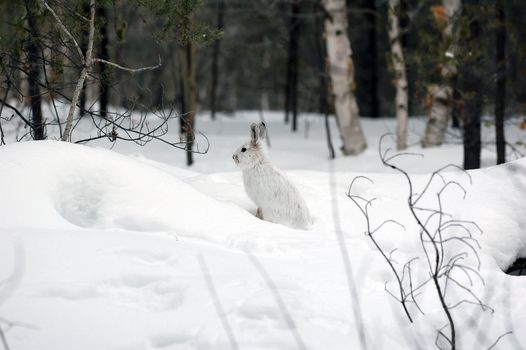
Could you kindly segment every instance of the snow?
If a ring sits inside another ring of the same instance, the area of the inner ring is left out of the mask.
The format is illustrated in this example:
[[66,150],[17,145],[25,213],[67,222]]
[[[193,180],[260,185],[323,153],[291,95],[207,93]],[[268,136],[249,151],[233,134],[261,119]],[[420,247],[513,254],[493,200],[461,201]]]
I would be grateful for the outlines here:
[[[216,121],[199,118],[200,130],[210,139],[210,152],[196,156],[196,165],[190,169],[184,167],[184,153],[153,142],[142,148],[126,143],[111,144],[104,139],[85,146],[54,141],[20,142],[0,147],[0,182],[2,186],[0,206],[0,324],[12,349],[360,349],[362,332],[368,349],[434,348],[436,331],[447,323],[432,288],[422,288],[421,302],[425,316],[410,307],[416,323],[409,324],[400,305],[384,289],[385,282],[394,291],[393,274],[364,232],[365,219],[346,194],[353,178],[362,174],[374,181],[359,180],[351,191],[367,199],[377,198],[369,212],[374,228],[386,219],[395,219],[406,228],[388,224],[375,235],[386,252],[397,249],[393,256],[400,263],[423,254],[416,225],[407,207],[407,184],[402,176],[380,164],[376,144],[383,133],[394,129],[393,119],[363,120],[370,148],[359,157],[341,157],[329,162],[321,119],[311,114],[302,117],[299,134],[291,134],[279,115],[265,115],[272,145],[269,157],[292,178],[304,196],[316,222],[304,232],[254,218],[255,208],[244,192],[241,175],[231,159],[232,152],[248,138],[248,125],[259,118],[257,113],[246,112],[233,118],[222,116]],[[444,195],[443,206],[456,219],[476,222],[482,233],[472,227],[472,233],[479,243],[480,274],[485,281],[454,275],[495,311],[484,311],[474,305],[463,305],[453,310],[460,348],[472,349],[487,348],[502,334],[513,331],[501,339],[495,349],[526,348],[526,278],[502,273],[518,256],[526,257],[526,159],[519,159],[500,166],[490,166],[496,157],[490,146],[483,151],[484,168],[467,173],[451,170],[443,178],[459,183],[468,191],[465,200],[459,187],[450,186]],[[423,152],[424,157],[405,157],[395,162],[410,172],[417,192],[425,185],[431,172],[448,163],[461,164],[461,146],[453,129],[448,136],[449,144],[437,149],[421,149],[416,143],[424,121],[413,119],[410,152]],[[422,206],[435,206],[439,180],[422,199]],[[414,278],[422,280],[429,274],[423,261],[414,265]],[[525,137],[511,125],[507,135],[513,141]],[[451,288],[447,296],[453,301],[463,298],[462,291]],[[478,261],[472,252],[466,259],[467,266],[478,269]],[[492,127],[484,127],[484,140],[491,141]],[[452,244],[448,255],[456,254],[463,247]],[[347,269],[341,254],[347,252],[350,263]],[[333,125],[335,147],[340,145]],[[90,135],[89,127],[78,131]],[[459,229],[447,234],[460,235]]]

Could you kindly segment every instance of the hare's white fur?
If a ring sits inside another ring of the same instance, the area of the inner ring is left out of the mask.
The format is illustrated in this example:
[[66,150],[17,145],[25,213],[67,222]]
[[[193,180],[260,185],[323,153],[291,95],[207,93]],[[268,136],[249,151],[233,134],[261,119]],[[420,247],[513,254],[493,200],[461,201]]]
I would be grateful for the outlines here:
[[251,137],[251,141],[243,145],[234,153],[233,158],[237,165],[241,168],[243,175],[243,181],[246,192],[249,197],[258,207],[257,216],[267,221],[283,224],[295,228],[306,229],[311,220],[308,208],[304,200],[299,191],[288,177],[283,174],[271,164],[267,156],[267,151],[264,139],[266,134],[265,125],[262,123],[258,125],[252,123],[250,131]]

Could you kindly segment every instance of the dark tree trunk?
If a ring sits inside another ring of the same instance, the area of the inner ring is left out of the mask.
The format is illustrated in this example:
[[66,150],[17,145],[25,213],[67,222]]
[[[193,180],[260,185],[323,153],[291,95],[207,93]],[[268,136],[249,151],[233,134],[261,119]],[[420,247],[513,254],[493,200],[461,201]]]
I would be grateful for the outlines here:
[[[211,117],[214,121],[217,108],[216,102],[217,100],[217,96],[218,74],[219,76],[218,67],[220,49],[220,45],[221,41],[219,39],[214,42],[213,50],[212,71],[212,77],[210,97],[210,105]],[[224,25],[224,16],[225,0],[216,0],[217,6],[217,29],[223,29]]]
[[506,90],[506,39],[505,16],[503,0],[496,0],[496,9],[498,24],[496,35],[496,59],[497,73],[495,109],[496,146],[497,152],[497,164],[506,163],[505,154],[506,146],[505,142],[504,125]]
[[[100,78],[99,90],[100,98],[100,114],[102,118],[107,119],[107,114],[109,101],[110,83],[110,72],[108,68],[105,64],[99,64]],[[109,43],[108,34],[108,19],[106,7],[105,7],[104,3],[97,8],[97,19],[104,21],[100,29],[100,34],[99,57],[105,60],[109,60],[109,52],[108,47]]]
[[376,6],[375,1],[366,1],[366,12],[365,16],[367,24],[368,51],[367,55],[369,64],[369,84],[367,92],[370,96],[370,117],[379,117],[380,103],[378,96],[378,69],[377,44],[376,21]]
[[[378,93],[379,70],[378,60],[377,11],[375,1],[369,0],[356,0],[351,3],[359,11],[349,13],[349,33],[352,44],[353,57],[353,61],[356,67],[354,70],[355,74],[355,93],[361,115],[369,117],[378,117],[380,113],[380,101]],[[352,2],[347,1],[348,5]]]
[[[8,96],[12,85],[11,84],[10,76],[8,73],[6,76],[6,85],[3,99],[0,104],[0,115],[1,117],[4,106],[4,102],[7,101]],[[0,146],[6,144],[4,138],[5,134],[1,124],[2,120],[1,118],[0,120]]]
[[[86,81],[85,81],[82,88],[79,98],[78,106],[79,108],[79,113],[80,117],[84,117],[86,110],[87,100]],[[81,34],[80,47],[82,52],[86,54],[88,43],[88,30],[87,28],[83,30],[82,29]],[[85,17],[89,18],[90,11],[90,7],[88,1],[83,1],[82,12]],[[81,66],[79,70],[79,76],[82,69]]]
[[452,127],[458,130],[461,126],[461,123],[460,123],[462,115],[461,102],[461,97],[459,91],[458,75],[454,75],[451,80],[451,84],[453,93],[452,100],[453,105],[452,110]]
[[400,0],[399,20],[399,24],[401,33],[401,42],[403,49],[407,48],[409,44],[409,33],[408,28],[410,23],[409,12],[409,5],[408,0]]
[[[401,36],[401,41],[403,52],[411,52],[412,48],[410,47],[409,34],[410,19],[409,14],[410,9],[408,0],[400,0],[399,24],[400,28]],[[408,102],[408,116],[413,115],[414,105],[413,93],[414,89],[414,80],[410,65],[406,65],[407,82]]]
[[300,6],[301,0],[290,0],[291,8],[291,13],[289,21],[289,44],[288,51],[287,76],[285,98],[285,122],[288,123],[289,119],[289,112],[292,112],[292,130],[297,131],[297,111],[298,89],[298,61],[299,57],[298,54],[300,30],[300,20],[299,16],[300,12]]
[[42,103],[39,82],[41,71],[40,65],[41,59],[39,53],[40,52],[38,43],[39,33],[37,27],[34,11],[38,6],[35,0],[25,0],[25,4],[28,24],[31,35],[30,41],[27,47],[28,61],[28,77],[29,93],[32,117],[31,118],[31,122],[33,126],[33,139],[37,140],[41,140],[45,139],[42,111]]
[[[327,76],[325,58],[325,54],[326,50],[324,46],[325,42],[323,35],[323,19],[316,15],[315,20],[315,32],[314,30],[316,49],[316,54],[319,78],[319,93],[320,97],[319,106],[319,112],[324,115],[324,119],[330,160],[335,158],[335,153],[331,135],[329,120],[329,109],[328,92],[329,82]],[[318,12],[323,9],[319,4],[314,6],[314,13]]]
[[196,88],[195,49],[193,43],[188,43],[179,48],[179,67],[181,87],[181,106],[180,129],[182,138],[186,141],[186,145],[187,165],[190,166],[194,163],[192,149],[193,147],[195,134],[194,133],[196,109],[197,105],[196,100]]
[[481,138],[481,123],[482,105],[483,101],[480,86],[482,82],[480,78],[471,74],[466,74],[465,77],[464,88],[464,92],[470,92],[470,97],[466,99],[465,103],[463,128],[464,132],[463,138],[464,152],[464,169],[476,169],[480,168]]
[[480,168],[481,138],[481,119],[483,99],[482,93],[483,89],[483,82],[480,76],[480,53],[477,52],[477,45],[474,41],[479,39],[481,33],[479,20],[472,12],[472,8],[478,4],[477,0],[465,1],[464,13],[470,18],[469,31],[471,32],[464,48],[467,52],[464,59],[462,71],[463,85],[463,91],[465,103],[463,125],[464,165],[464,169],[475,169]]

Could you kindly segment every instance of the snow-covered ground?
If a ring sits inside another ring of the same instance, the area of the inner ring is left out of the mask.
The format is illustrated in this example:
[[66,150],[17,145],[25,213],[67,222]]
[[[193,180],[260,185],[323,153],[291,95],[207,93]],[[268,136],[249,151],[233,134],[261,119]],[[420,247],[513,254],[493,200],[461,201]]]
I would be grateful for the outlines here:
[[[11,349],[362,349],[434,349],[437,331],[448,323],[431,284],[419,290],[421,313],[412,305],[408,306],[415,322],[409,323],[400,305],[383,289],[397,290],[389,267],[364,233],[367,222],[346,194],[353,177],[365,175],[375,182],[357,181],[352,192],[368,199],[377,198],[369,213],[374,227],[391,218],[404,226],[386,225],[374,235],[386,252],[392,251],[399,268],[412,257],[421,257],[412,264],[414,283],[425,280],[429,274],[415,222],[407,206],[408,185],[401,175],[381,165],[377,149],[379,136],[395,129],[393,119],[363,120],[370,147],[363,155],[329,160],[321,117],[303,116],[298,134],[290,133],[278,114],[265,115],[271,143],[270,156],[276,165],[285,170],[302,191],[315,220],[307,232],[255,219],[255,207],[244,193],[241,176],[230,157],[236,148],[248,139],[248,125],[259,118],[257,113],[245,112],[234,117],[222,116],[215,122],[201,116],[197,125],[210,141],[209,153],[196,156],[196,164],[188,170],[181,151],[153,142],[142,148],[129,143],[100,140],[85,146],[52,141],[10,143],[0,149],[0,323]],[[444,179],[464,186],[467,196],[454,184],[443,195],[443,209],[457,220],[475,221],[480,229],[467,225],[480,246],[473,242],[474,252],[461,245],[447,245],[446,257],[465,251],[466,269],[478,270],[483,281],[460,270],[452,275],[467,288],[449,287],[447,297],[451,306],[464,299],[474,302],[471,292],[492,309],[463,303],[451,311],[457,328],[458,349],[486,349],[506,333],[493,349],[526,349],[526,276],[507,276],[503,271],[519,256],[526,258],[526,158],[491,167],[495,160],[494,149],[488,145],[483,152],[484,169],[463,173],[455,170],[444,174]],[[422,150],[417,144],[424,120],[412,119],[409,152],[421,152],[425,157],[404,157],[394,161],[412,174],[416,192],[422,189],[432,171],[448,163],[462,164],[461,140],[451,130],[447,146]],[[436,208],[436,193],[441,187],[438,177],[422,200],[421,206]],[[507,136],[513,141],[523,141],[526,133],[510,124]],[[461,227],[452,227],[447,234],[453,237],[466,234]],[[488,143],[493,139],[491,127],[484,127],[484,138]],[[339,146],[338,134],[332,125],[335,148]],[[78,133],[89,134],[81,125]]]

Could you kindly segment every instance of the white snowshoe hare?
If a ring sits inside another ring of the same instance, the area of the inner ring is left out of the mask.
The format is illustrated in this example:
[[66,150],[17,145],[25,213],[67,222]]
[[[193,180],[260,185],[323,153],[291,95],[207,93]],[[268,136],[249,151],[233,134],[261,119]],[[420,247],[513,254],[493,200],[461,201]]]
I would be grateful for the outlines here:
[[305,201],[296,187],[288,178],[272,165],[267,156],[267,150],[265,142],[266,128],[264,123],[257,124],[253,123],[250,128],[250,142],[243,145],[233,154],[234,162],[242,169],[244,187],[249,197],[258,207],[256,214],[258,218],[271,222],[283,224],[293,228],[306,229],[311,222],[309,211]]

